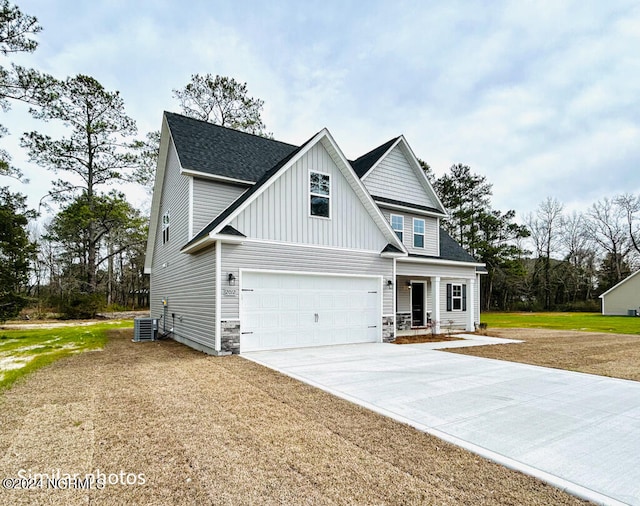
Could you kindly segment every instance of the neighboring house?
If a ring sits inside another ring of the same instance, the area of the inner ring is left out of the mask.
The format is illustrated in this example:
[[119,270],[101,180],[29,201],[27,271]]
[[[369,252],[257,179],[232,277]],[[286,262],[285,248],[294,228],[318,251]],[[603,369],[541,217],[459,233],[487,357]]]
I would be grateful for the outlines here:
[[599,296],[602,300],[602,315],[629,315],[630,311],[636,312],[640,310],[640,270],[629,276]]
[[145,269],[151,276],[151,315],[160,319],[160,331],[172,332],[174,339],[211,354],[348,343],[394,341],[397,332],[429,327],[473,329],[479,321],[479,273],[485,269],[440,228],[440,219],[446,216],[443,206],[425,176],[404,137],[395,138],[353,161],[348,161],[327,129],[321,130],[300,147],[210,124],[172,113],[164,113],[159,158],[152,205]]

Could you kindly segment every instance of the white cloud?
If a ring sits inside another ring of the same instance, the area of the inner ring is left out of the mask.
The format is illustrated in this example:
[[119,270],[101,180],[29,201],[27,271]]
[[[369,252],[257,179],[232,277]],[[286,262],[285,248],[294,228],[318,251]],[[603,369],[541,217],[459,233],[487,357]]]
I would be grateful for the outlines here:
[[62,77],[82,72],[95,76],[109,89],[119,89],[142,132],[159,128],[162,109],[178,110],[170,89],[185,86],[193,72],[228,75],[247,83],[251,95],[265,100],[264,120],[277,139],[300,143],[324,126],[330,129],[348,157],[356,157],[397,135],[405,134],[417,155],[429,162],[438,174],[457,162],[467,163],[494,185],[494,204],[501,209],[514,208],[525,214],[549,194],[570,205],[587,204],[607,194],[640,188],[639,98],[640,80],[640,7],[634,1],[590,2],[575,1],[429,2],[415,1],[354,3],[333,1],[313,2],[189,2],[189,6],[169,1],[100,1],[81,3],[65,0],[55,3],[24,0],[20,8],[39,17],[44,28],[36,54],[23,57],[33,65]]

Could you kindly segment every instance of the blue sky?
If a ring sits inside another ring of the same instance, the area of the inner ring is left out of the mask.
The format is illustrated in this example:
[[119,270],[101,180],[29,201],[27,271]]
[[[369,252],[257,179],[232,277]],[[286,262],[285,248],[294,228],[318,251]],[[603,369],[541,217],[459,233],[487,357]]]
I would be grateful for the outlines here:
[[[354,158],[400,134],[404,134],[417,156],[427,161],[439,176],[454,163],[465,163],[493,183],[493,206],[501,210],[515,209],[521,218],[548,196],[557,198],[569,209],[583,210],[596,200],[624,192],[640,193],[640,3],[636,1],[385,1],[187,1],[27,0],[17,3],[24,12],[37,16],[43,28],[36,53],[12,59],[62,78],[82,72],[98,79],[107,89],[121,91],[128,114],[136,120],[141,134],[159,128],[162,110],[180,112],[170,90],[185,86],[193,73],[226,75],[247,83],[250,95],[265,100],[263,119],[276,139],[299,144],[326,126],[348,157]],[[0,141],[32,180],[28,186],[13,185],[29,195],[32,206],[46,193],[52,174],[28,164],[17,142],[22,131],[57,128],[31,119],[20,104],[0,119],[13,135]]]

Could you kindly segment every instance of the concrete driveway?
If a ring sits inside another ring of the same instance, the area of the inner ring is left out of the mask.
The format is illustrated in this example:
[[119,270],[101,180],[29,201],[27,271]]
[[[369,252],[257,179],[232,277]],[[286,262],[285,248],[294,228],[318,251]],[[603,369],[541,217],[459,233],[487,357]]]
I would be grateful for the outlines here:
[[640,504],[640,383],[631,381],[435,351],[442,343],[410,345],[374,344],[347,345],[248,353],[242,356],[468,449],[507,466],[534,476],[576,495],[603,504]]

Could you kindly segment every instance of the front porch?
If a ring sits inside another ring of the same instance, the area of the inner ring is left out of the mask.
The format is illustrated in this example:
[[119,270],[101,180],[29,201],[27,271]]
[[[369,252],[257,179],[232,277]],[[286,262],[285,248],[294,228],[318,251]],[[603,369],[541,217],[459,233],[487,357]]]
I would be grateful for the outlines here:
[[428,276],[396,275],[395,296],[396,336],[416,335],[430,333],[437,334],[454,330],[474,331],[476,322],[476,278],[446,278],[438,276]]

